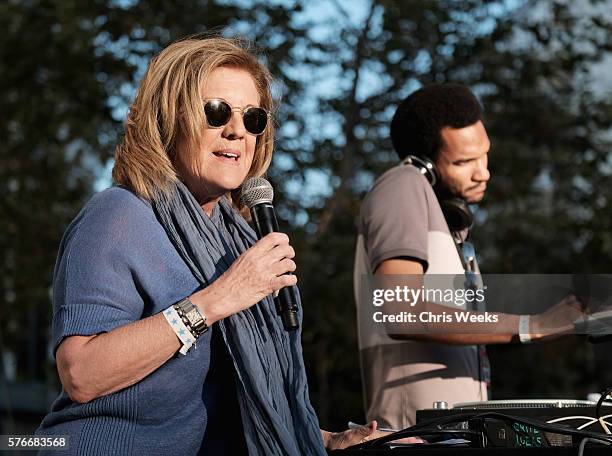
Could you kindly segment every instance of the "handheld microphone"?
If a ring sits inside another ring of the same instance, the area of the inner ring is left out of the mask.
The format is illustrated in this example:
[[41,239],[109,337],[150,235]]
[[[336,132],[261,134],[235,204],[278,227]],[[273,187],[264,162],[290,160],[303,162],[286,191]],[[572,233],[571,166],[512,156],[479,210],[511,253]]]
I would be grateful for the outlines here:
[[[241,201],[245,206],[249,207],[257,235],[259,239],[272,232],[279,232],[278,224],[272,203],[273,197],[273,190],[271,185],[266,179],[260,178],[250,178],[243,185],[241,195]],[[277,313],[281,318],[285,330],[290,331],[297,329],[299,326],[297,313],[298,309],[296,291],[295,286],[281,288],[274,300]],[[292,274],[289,271],[285,274]]]

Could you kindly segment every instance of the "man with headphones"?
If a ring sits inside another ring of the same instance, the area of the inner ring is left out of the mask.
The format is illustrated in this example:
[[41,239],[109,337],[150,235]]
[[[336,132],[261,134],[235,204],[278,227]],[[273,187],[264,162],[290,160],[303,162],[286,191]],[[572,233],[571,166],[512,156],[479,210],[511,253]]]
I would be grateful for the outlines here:
[[[489,366],[484,345],[519,341],[524,342],[545,337],[535,329],[536,319],[518,315],[498,314],[500,320],[495,332],[474,331],[468,334],[438,331],[392,334],[388,325],[372,322],[372,299],[368,299],[364,277],[425,277],[429,275],[459,275],[479,273],[475,255],[467,237],[473,220],[468,204],[477,203],[483,199],[489,178],[488,161],[491,144],[484,126],[481,106],[469,88],[454,84],[437,84],[424,87],[411,94],[398,107],[391,124],[391,136],[394,147],[402,162],[379,177],[362,204],[356,250],[354,283],[357,307],[361,366],[367,418],[379,420],[379,426],[400,429],[415,424],[415,410],[431,408],[434,401],[444,401],[451,405],[455,403],[487,400],[487,385],[489,381]],[[574,298],[570,297],[553,311],[557,320],[560,311],[575,319],[579,313]],[[437,313],[442,315],[444,307],[438,306]]]

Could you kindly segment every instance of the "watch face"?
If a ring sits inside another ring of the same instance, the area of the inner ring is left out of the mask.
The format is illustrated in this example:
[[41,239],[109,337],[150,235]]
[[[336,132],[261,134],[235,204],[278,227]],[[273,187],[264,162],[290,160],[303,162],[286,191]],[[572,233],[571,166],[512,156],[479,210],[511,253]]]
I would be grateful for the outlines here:
[[197,310],[194,308],[187,312],[186,316],[189,321],[193,323],[195,323],[199,320],[199,316]]

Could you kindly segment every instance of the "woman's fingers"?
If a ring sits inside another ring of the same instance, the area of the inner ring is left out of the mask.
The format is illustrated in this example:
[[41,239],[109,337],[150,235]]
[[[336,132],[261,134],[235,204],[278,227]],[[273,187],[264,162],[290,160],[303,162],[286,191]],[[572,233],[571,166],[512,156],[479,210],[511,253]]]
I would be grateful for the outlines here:
[[295,252],[292,246],[288,244],[284,245],[279,245],[269,251],[268,255],[273,261],[277,261],[283,258],[295,258]]
[[274,292],[280,289],[288,286],[292,286],[297,284],[297,276],[290,274],[283,274],[285,275],[276,276],[272,277],[269,284],[271,290]]
[[[283,243],[275,245],[270,248],[263,253],[262,259],[267,259],[271,264],[279,261],[285,258],[295,258],[295,252],[292,246],[287,243]],[[265,249],[269,244],[264,244]]]
[[296,265],[294,261],[288,258],[284,258],[272,264],[270,268],[270,272],[276,276],[279,276],[288,272],[294,272],[296,269]]
[[275,276],[279,276],[288,272],[292,272],[296,270],[296,263],[291,259],[295,257],[295,251],[291,245],[289,245],[289,237],[283,233],[270,233],[259,241],[253,248],[253,252],[258,258],[258,267],[262,271],[268,271]]
[[354,430],[355,437],[360,439],[360,441],[366,441],[371,439],[367,438],[371,436],[376,432],[377,428],[377,421],[373,420],[365,425],[359,427]]
[[273,232],[265,236],[256,243],[251,249],[259,250],[263,252],[267,252],[273,249],[278,246],[287,245],[289,244],[289,237],[284,233],[277,232]]
[[263,238],[241,255],[224,275],[224,280],[239,297],[239,302],[243,302],[240,307],[245,308],[259,301],[264,297],[284,287],[294,285],[298,282],[296,277],[287,273],[295,271],[296,265],[292,258],[296,255],[293,247],[289,245],[289,237],[283,233],[270,233]]

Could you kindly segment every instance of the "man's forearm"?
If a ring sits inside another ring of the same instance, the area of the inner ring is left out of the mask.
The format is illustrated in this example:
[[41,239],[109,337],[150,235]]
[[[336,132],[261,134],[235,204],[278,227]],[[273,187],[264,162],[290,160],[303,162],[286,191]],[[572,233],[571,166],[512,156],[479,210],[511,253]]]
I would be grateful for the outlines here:
[[[419,309],[415,313],[420,314],[424,312],[428,315],[428,322],[424,323],[420,322],[410,323],[406,322],[398,323],[386,322],[385,327],[388,335],[393,339],[406,340],[421,340],[447,344],[465,345],[482,344],[500,344],[507,343],[517,340],[520,315],[487,312],[489,318],[496,323],[486,323],[475,321],[470,321],[469,316],[482,316],[485,312],[470,311],[452,308],[429,302],[421,302],[412,309]],[[405,309],[405,305],[396,303],[385,307],[386,313],[393,313],[393,310]],[[436,317],[447,316],[451,313],[451,321]],[[459,315],[465,317],[460,320]]]
[[390,338],[401,340],[418,340],[443,344],[456,345],[484,345],[503,344],[512,342],[517,339],[516,335],[499,333],[479,334],[441,333],[421,333],[419,334],[389,334]]

